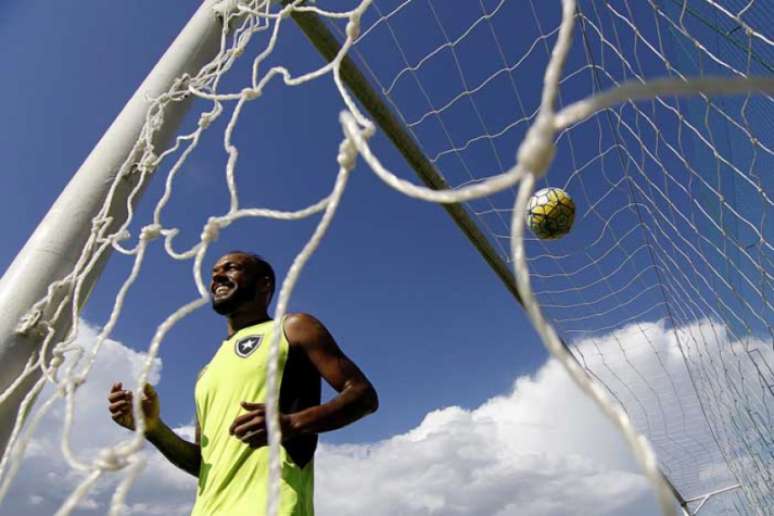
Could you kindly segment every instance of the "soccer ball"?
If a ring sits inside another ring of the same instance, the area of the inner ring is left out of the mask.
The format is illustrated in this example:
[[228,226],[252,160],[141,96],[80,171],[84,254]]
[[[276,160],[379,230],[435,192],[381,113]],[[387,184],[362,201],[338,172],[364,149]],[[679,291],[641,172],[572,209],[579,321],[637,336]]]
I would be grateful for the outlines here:
[[568,193],[561,189],[552,187],[539,190],[529,199],[527,207],[527,224],[534,234],[541,239],[556,239],[560,238],[569,232],[573,224],[575,212],[575,205]]

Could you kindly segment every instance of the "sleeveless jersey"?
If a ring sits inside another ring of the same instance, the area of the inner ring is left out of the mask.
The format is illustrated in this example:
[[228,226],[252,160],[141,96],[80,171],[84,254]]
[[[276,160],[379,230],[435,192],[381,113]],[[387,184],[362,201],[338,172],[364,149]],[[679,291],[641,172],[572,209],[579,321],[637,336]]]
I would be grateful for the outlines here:
[[[201,463],[196,500],[191,516],[225,515],[230,516],[263,516],[267,506],[268,445],[254,450],[229,433],[229,428],[235,418],[247,411],[240,406],[241,402],[265,403],[267,394],[266,367],[273,328],[273,320],[241,329],[223,342],[211,361],[201,372],[195,388],[196,411],[200,429]],[[284,444],[280,447],[282,467],[281,480],[280,516],[313,516],[313,456],[317,436],[305,436],[306,440],[301,440],[302,460],[294,460],[293,448]],[[283,378],[288,360],[290,345],[281,332],[278,377]]]

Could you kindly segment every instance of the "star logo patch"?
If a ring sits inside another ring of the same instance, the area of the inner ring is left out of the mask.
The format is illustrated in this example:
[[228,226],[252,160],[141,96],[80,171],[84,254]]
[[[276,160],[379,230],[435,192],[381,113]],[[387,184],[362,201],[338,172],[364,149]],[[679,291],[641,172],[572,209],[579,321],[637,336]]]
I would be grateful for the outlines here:
[[260,346],[263,336],[252,336],[241,339],[235,343],[235,353],[240,357],[245,358],[254,352]]

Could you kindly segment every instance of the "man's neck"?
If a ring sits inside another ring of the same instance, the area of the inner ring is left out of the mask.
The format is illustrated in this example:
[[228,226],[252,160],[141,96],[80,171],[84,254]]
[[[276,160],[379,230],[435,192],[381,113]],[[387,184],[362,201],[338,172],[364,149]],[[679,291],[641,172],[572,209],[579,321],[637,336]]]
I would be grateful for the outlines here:
[[227,321],[227,326],[228,336],[230,337],[243,328],[271,320],[266,310],[258,312],[255,311],[242,313],[235,313],[228,316]]

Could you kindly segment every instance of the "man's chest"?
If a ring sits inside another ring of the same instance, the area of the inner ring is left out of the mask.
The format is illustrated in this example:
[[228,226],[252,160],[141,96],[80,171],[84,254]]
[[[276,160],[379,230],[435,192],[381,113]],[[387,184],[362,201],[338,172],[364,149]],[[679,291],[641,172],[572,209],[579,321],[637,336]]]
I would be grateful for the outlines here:
[[[271,337],[270,333],[250,333],[224,342],[199,376],[195,389],[197,408],[200,412],[220,412],[219,407],[223,405],[231,406],[246,401],[261,403],[265,401],[269,373],[268,366],[270,355]],[[276,372],[278,382],[282,375],[287,353],[287,348],[284,342],[279,342],[279,358]]]

